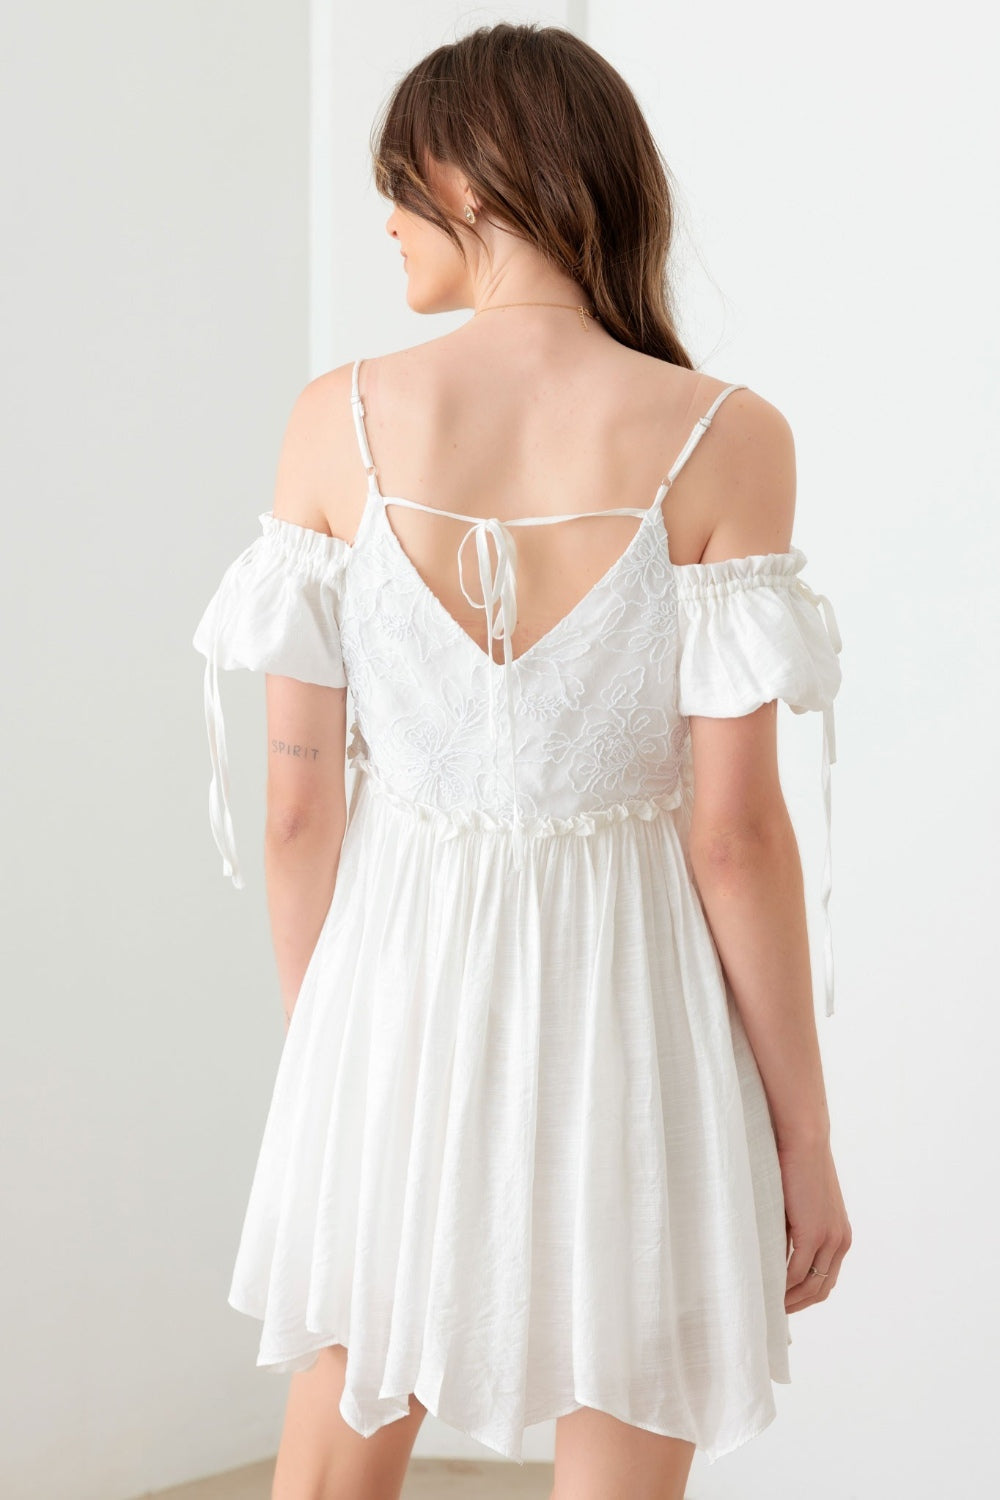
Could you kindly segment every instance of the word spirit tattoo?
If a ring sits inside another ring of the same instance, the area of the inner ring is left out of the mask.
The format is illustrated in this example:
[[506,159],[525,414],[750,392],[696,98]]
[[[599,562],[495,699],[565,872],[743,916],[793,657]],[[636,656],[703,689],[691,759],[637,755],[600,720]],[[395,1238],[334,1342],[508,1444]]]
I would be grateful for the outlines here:
[[319,749],[296,744],[292,745],[277,739],[271,739],[271,749],[273,753],[295,757],[313,761],[318,757]]

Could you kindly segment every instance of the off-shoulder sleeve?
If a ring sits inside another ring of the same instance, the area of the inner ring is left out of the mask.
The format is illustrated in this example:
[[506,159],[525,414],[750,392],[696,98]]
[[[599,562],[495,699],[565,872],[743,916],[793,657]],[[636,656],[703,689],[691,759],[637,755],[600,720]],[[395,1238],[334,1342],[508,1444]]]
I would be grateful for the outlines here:
[[834,1012],[832,935],[828,908],[831,891],[831,810],[830,765],[837,760],[833,704],[841,684],[841,637],[830,599],[813,591],[800,576],[807,559],[797,547],[785,553],[749,556],[675,567],[680,641],[678,664],[678,709],[684,716],[733,717],[749,714],[767,702],[781,698],[796,714],[815,709],[823,714],[822,782],[826,820],[826,847],[822,885],[824,924],[826,1015]]
[[209,793],[209,815],[213,835],[223,859],[223,872],[239,890],[243,888],[230,809],[228,761],[218,670],[244,668],[336,688],[347,686],[341,650],[339,624],[343,577],[351,547],[346,541],[265,513],[258,517],[262,533],[228,565],[196,628],[192,643],[205,657],[204,704],[212,771]]

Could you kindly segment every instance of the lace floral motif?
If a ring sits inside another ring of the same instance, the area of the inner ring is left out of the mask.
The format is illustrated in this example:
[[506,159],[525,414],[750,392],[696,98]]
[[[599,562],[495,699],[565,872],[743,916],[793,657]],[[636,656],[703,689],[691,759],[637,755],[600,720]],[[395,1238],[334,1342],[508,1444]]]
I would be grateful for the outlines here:
[[381,740],[382,761],[392,764],[392,784],[404,798],[450,809],[470,801],[470,788],[479,788],[484,782],[483,745],[486,738],[487,706],[482,696],[468,693],[452,679],[444,678],[437,685],[437,695],[412,712],[397,717],[384,729]]
[[579,631],[562,630],[557,638],[547,637],[544,652],[531,652],[516,663],[519,686],[519,709],[527,719],[540,723],[551,721],[567,709],[574,710],[581,706],[587,686],[587,658],[593,643]]
[[[515,660],[513,671],[518,810],[534,829],[590,828],[635,809],[676,805],[687,727],[673,706],[677,634],[675,593],[665,530],[660,525],[646,526],[580,604]],[[513,802],[503,671],[440,605],[396,540],[373,495],[356,537],[340,600],[340,633],[356,721],[350,761],[408,804],[438,810],[450,820],[470,818],[479,826],[511,826]]]
[[428,664],[439,654],[440,644],[433,612],[419,576],[399,568],[392,549],[371,525],[371,512],[366,510],[352,554],[349,581],[341,611],[340,630],[345,667],[359,714],[363,716],[363,705],[381,696],[380,686],[387,683],[419,693],[426,684]]
[[674,592],[673,570],[661,515],[657,506],[657,512],[648,517],[649,524],[642,523],[630,546],[623,555],[613,577],[615,595],[623,599],[636,592],[649,599],[672,599]]
[[678,755],[685,743],[684,725],[672,724],[665,707],[644,701],[645,668],[640,663],[615,678],[600,692],[597,702],[587,703],[572,731],[561,730],[548,736],[542,747],[542,756],[560,765],[565,762],[568,779],[575,790],[587,797],[606,800],[648,796],[673,790],[677,786],[679,773]]
[[602,636],[604,646],[609,650],[642,658],[655,664],[670,658],[675,649],[677,625],[677,607],[673,589],[669,587],[665,593],[650,595],[641,619],[636,620],[626,600],[619,600],[615,610],[606,623]]

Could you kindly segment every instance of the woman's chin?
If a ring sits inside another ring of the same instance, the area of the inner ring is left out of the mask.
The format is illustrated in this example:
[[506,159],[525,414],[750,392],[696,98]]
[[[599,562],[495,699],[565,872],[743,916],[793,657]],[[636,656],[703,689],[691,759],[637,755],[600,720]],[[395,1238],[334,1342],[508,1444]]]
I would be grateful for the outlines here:
[[408,276],[406,288],[406,301],[411,310],[415,312],[424,312],[424,299],[414,281],[413,276]]
[[447,299],[436,298],[431,294],[419,291],[410,280],[407,286],[406,298],[409,308],[417,314],[431,314],[446,310],[444,304]]

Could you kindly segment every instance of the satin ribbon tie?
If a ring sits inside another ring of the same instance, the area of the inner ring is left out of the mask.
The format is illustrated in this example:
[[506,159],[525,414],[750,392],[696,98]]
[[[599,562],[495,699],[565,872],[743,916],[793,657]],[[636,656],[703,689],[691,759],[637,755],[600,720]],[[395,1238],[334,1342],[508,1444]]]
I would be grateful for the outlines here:
[[[828,1017],[834,1015],[834,957],[829,903],[832,890],[831,811],[831,765],[836,762],[836,746],[834,708],[831,700],[823,708],[822,785],[826,826],[826,841],[821,888],[821,901],[824,917],[825,1013]],[[801,592],[818,610],[834,652],[839,654],[842,649],[842,640],[832,603],[826,595],[815,592],[800,578],[797,584]]]
[[210,824],[215,842],[223,860],[223,876],[230,876],[236,889],[244,889],[244,884],[238,858],[230,804],[230,777],[219,676],[220,654],[231,622],[236,619],[240,608],[240,593],[236,578],[239,569],[249,564],[259,549],[260,538],[256,538],[231,564],[220,583],[210,627],[209,643],[204,676],[204,704],[212,773],[208,796]]

